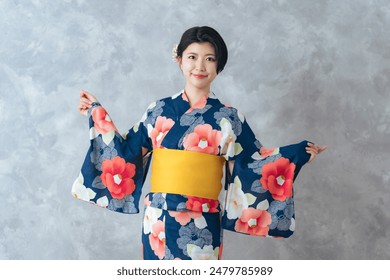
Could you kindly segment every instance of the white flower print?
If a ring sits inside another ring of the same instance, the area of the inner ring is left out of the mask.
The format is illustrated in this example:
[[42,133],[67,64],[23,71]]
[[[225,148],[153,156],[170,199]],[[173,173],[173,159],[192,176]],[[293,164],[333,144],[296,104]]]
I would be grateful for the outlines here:
[[202,229],[206,228],[207,227],[207,223],[204,217],[202,216],[198,218],[194,218],[194,223],[197,228]]
[[187,247],[187,251],[192,260],[217,260],[218,258],[219,247],[216,247],[214,250],[212,245],[206,245],[201,248],[200,247],[193,244],[188,244]]
[[97,138],[99,134],[95,128],[96,127],[91,127],[89,131],[90,140],[92,140],[96,138],[96,136]]
[[105,208],[109,205],[107,196],[103,196],[105,197],[99,197],[101,198],[97,199],[96,203],[97,205]]
[[152,231],[152,227],[158,220],[162,213],[162,209],[160,209],[153,207],[146,207],[145,214],[144,212],[144,217],[143,230],[144,234],[148,234]]
[[222,135],[220,144],[221,150],[221,154],[223,154],[226,159],[235,155],[235,142],[237,137],[236,136],[232,128],[230,121],[225,118],[221,118],[220,124]]
[[241,182],[238,176],[237,175],[234,179],[234,183],[230,184],[229,187],[228,195],[227,200],[227,209],[226,207],[227,217],[230,219],[235,219],[241,216],[242,211],[248,208],[248,201],[247,197],[243,191],[242,192],[242,187]]
[[84,178],[82,174],[80,173],[78,177],[74,182],[72,186],[72,193],[75,198],[78,198],[85,201],[89,201],[94,198],[95,198],[96,194],[93,190],[84,186]]

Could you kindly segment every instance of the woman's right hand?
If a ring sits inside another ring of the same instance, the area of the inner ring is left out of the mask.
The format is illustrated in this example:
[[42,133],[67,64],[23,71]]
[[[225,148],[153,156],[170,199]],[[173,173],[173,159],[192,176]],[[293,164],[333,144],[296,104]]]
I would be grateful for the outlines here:
[[81,90],[80,93],[80,102],[78,106],[78,110],[82,115],[87,116],[88,109],[91,108],[93,102],[98,102],[97,98],[88,92],[83,90]]

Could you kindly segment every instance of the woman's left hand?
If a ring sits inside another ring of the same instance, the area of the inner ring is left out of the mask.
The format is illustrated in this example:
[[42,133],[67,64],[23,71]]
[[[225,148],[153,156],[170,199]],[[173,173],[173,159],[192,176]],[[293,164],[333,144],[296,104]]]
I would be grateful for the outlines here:
[[311,154],[311,156],[308,162],[310,163],[316,156],[326,150],[329,147],[325,146],[321,147],[315,144],[309,142],[307,147],[306,148],[307,153]]

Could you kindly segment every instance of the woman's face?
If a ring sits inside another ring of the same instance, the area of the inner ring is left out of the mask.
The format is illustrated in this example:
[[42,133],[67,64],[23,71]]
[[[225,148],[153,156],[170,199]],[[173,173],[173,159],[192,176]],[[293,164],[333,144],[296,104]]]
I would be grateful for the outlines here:
[[204,89],[209,90],[211,82],[214,80],[217,75],[217,65],[216,56],[214,48],[212,44],[207,42],[202,43],[193,43],[188,46],[183,52],[182,57],[178,57],[178,62],[186,81],[186,85],[193,86],[199,89]]

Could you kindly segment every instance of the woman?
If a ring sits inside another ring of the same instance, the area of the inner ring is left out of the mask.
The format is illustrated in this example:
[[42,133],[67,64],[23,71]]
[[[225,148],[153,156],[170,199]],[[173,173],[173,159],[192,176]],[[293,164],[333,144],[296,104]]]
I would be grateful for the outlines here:
[[[175,58],[185,78],[185,89],[173,96],[156,101],[151,104],[140,121],[122,138],[107,113],[94,96],[81,90],[79,110],[83,115],[89,114],[91,143],[79,177],[73,185],[72,192],[74,196],[114,211],[125,213],[138,213],[141,190],[153,153],[151,185],[151,192],[144,198],[145,210],[142,231],[143,255],[145,259],[221,259],[222,249],[222,228],[242,233],[261,236],[288,237],[293,233],[295,227],[292,183],[303,165],[325,149],[306,141],[297,144],[266,150],[255,137],[243,116],[234,108],[222,104],[210,90],[211,83],[223,69],[228,57],[226,45],[218,32],[207,26],[189,28],[183,35],[175,53]],[[220,184],[226,166],[225,187]]]

